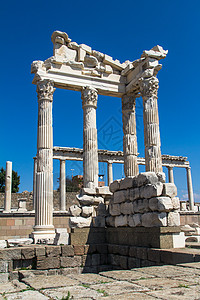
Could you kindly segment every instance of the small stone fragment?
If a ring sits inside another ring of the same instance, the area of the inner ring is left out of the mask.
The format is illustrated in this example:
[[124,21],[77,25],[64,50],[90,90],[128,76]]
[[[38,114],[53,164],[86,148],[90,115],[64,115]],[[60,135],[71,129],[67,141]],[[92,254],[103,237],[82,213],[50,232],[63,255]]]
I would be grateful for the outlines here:
[[81,208],[76,205],[71,205],[73,206],[70,206],[69,210],[72,216],[76,217],[80,216],[81,212]]

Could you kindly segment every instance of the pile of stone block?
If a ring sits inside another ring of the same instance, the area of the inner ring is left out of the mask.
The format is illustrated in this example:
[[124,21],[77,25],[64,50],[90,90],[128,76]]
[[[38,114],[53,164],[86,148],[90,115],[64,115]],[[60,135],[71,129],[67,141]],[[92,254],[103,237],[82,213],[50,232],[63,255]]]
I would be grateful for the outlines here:
[[181,226],[181,231],[185,233],[185,241],[188,242],[195,242],[200,243],[200,228],[199,224],[195,223],[191,223],[193,224],[187,224],[183,226]]
[[106,187],[99,187],[95,189],[85,188],[81,189],[80,194],[76,196],[80,205],[73,205],[69,208],[70,216],[71,214],[70,221],[70,227],[73,228],[75,227],[80,228],[93,226],[96,227],[105,227],[105,218],[108,214],[108,206],[109,200],[112,194],[109,190],[109,187],[105,186]]
[[122,227],[127,226],[131,227],[142,226],[147,227],[180,226],[180,213],[179,215],[180,205],[179,198],[177,197],[177,187],[172,183],[165,183],[165,173],[144,172],[135,177],[128,177],[124,179],[114,181],[110,186],[110,190],[113,194],[113,196],[110,200],[109,205],[109,211],[110,215],[106,218],[106,225],[113,227]]

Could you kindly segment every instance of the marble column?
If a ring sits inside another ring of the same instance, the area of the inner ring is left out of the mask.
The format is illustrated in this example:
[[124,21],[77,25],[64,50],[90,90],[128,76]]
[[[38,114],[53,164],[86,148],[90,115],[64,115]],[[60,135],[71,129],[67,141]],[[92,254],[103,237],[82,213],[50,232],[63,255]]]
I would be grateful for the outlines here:
[[6,163],[6,168],[5,185],[5,190],[4,207],[4,212],[10,212],[11,210],[11,203],[12,187],[12,162],[8,161]]
[[187,175],[187,184],[188,192],[189,206],[190,210],[192,210],[193,212],[194,208],[194,198],[193,191],[192,180],[191,171],[191,167],[187,167],[186,169]]
[[38,121],[37,144],[37,163],[36,186],[36,192],[35,215],[35,224],[33,234],[34,242],[37,243],[43,242],[44,239],[47,243],[51,242],[55,235],[55,232],[53,224],[53,139],[52,116],[52,106],[54,89],[54,85],[53,81],[48,80],[38,81],[37,87],[38,101]]
[[97,140],[96,117],[97,99],[98,95],[96,89],[86,86],[88,87],[83,88],[81,97],[82,99],[82,104],[84,117],[83,136],[83,171],[84,187],[89,188],[94,188],[98,187],[98,153]]
[[174,183],[174,176],[173,171],[173,167],[169,166],[167,167],[168,169],[168,175],[169,183]]
[[137,160],[137,154],[138,156],[137,147],[136,125],[135,112],[135,105],[136,95],[134,94],[128,94],[130,95],[125,94],[122,98],[122,111],[123,131],[124,135],[123,138],[123,142],[124,164],[124,172],[126,177],[131,177],[136,176],[139,172]]
[[146,171],[158,172],[162,172],[162,168],[161,145],[160,139],[159,118],[158,113],[157,96],[158,86],[159,80],[154,76],[146,78],[141,78],[139,82],[141,94],[143,99],[143,111],[144,131],[145,153],[145,161]]
[[107,176],[108,180],[107,178],[108,182],[108,187],[113,181],[113,169],[112,162],[108,161],[107,164]]
[[60,163],[60,209],[61,211],[65,211],[66,209],[66,173],[65,164],[65,160],[62,160],[61,158]]
[[37,157],[32,158],[34,159],[34,165],[33,180],[33,210],[35,210],[36,196],[36,182],[37,166]]

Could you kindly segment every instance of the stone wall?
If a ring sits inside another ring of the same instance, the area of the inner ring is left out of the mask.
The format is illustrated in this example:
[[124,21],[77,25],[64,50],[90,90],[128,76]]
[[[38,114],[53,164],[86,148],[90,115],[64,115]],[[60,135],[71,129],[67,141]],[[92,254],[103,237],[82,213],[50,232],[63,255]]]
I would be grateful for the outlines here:
[[[29,237],[29,235],[33,230],[34,223],[35,221],[35,217],[34,213],[22,213],[24,214],[18,213],[12,213],[8,214],[0,214],[0,240],[10,239],[15,238],[25,238]],[[67,228],[69,232],[69,218],[67,214],[65,213],[54,213],[53,222],[55,228]]]
[[146,173],[141,173],[137,176],[132,178],[131,177],[115,181],[110,186],[110,190],[113,194],[113,196],[110,200],[109,205],[109,210],[110,216],[106,218],[106,222],[107,226],[116,227],[127,227],[125,226],[134,227],[140,226],[147,227],[180,226],[180,216],[179,212],[180,206],[179,198],[176,197],[177,193],[177,187],[172,183],[165,183],[164,173],[144,172]]
[[[29,211],[33,210],[33,192],[25,192],[27,191],[20,193],[12,193],[11,207],[16,209],[17,207],[18,209],[18,200],[22,198],[23,198],[27,199],[26,204],[28,212]],[[68,209],[71,205],[76,204],[77,204],[76,195],[79,193],[75,192],[66,192],[66,209]],[[60,210],[60,194],[58,191],[54,191],[54,195],[53,199],[54,203],[54,210]],[[4,208],[4,193],[0,193],[0,208]]]

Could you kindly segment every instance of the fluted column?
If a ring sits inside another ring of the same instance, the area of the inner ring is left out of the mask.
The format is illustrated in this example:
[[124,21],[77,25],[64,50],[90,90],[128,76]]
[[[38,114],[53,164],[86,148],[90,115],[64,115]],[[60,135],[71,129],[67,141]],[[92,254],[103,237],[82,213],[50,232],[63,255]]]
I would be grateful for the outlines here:
[[82,91],[82,104],[84,116],[83,141],[83,171],[84,187],[93,188],[98,187],[98,155],[97,138],[96,119],[97,97],[98,97],[97,90],[91,87],[85,87]]
[[66,175],[65,164],[65,160],[62,160],[61,158],[60,163],[60,209],[63,211],[67,210],[66,209]]
[[194,198],[193,191],[192,180],[191,171],[191,167],[187,167],[186,169],[187,175],[187,182],[188,194],[189,204],[190,210],[192,210],[193,212],[194,208]]
[[52,81],[48,80],[38,81],[37,87],[38,101],[38,122],[37,145],[37,163],[36,186],[36,192],[35,215],[35,223],[33,235],[35,242],[39,242],[43,239],[50,239],[54,237],[55,233],[53,223],[53,140],[52,117],[52,106],[54,89],[54,85]]
[[11,210],[11,203],[12,187],[12,163],[11,161],[7,161],[6,164],[6,168],[5,185],[5,190],[4,207],[4,212],[10,212]]
[[36,196],[36,182],[37,166],[37,157],[32,158],[34,159],[34,165],[33,180],[33,210],[35,210]]
[[112,162],[108,161],[107,164],[107,173],[108,183],[108,187],[113,181],[113,169]]
[[141,94],[143,98],[143,111],[144,131],[145,153],[145,159],[146,171],[158,172],[162,172],[162,166],[161,147],[160,136],[159,121],[157,101],[158,79],[154,76],[148,78],[141,78],[139,82]]
[[124,172],[126,177],[131,177],[136,176],[139,172],[137,161],[137,154],[138,156],[137,147],[136,125],[135,112],[135,102],[136,96],[137,95],[133,94],[126,95],[128,94],[122,96],[122,111],[123,131],[124,135],[123,137],[123,141],[124,163]]
[[169,166],[167,167],[168,169],[168,175],[169,183],[174,183],[174,176],[173,171],[173,167]]

